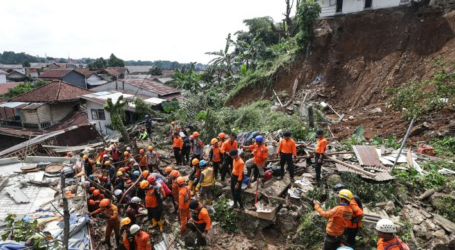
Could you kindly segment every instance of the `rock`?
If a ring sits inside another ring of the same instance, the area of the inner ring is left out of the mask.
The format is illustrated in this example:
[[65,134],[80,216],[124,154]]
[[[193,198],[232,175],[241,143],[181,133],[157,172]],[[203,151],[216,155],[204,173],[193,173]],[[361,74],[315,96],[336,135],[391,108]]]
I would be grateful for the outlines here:
[[332,187],[338,183],[341,183],[342,181],[340,176],[336,174],[332,174],[334,175],[329,176],[327,180],[327,184],[331,187]]
[[437,226],[431,221],[433,220],[427,219],[424,223],[428,229],[433,231],[435,230]]
[[421,238],[426,238],[424,239],[430,238],[430,235],[428,234],[428,230],[425,224],[423,223],[419,224],[421,225],[414,225],[413,228],[414,233],[415,231],[415,236]]
[[288,209],[284,208],[282,208],[278,213],[278,215],[283,216],[287,216],[288,214]]
[[445,236],[446,233],[445,232],[443,229],[439,229],[441,230],[434,231],[432,234],[433,237],[441,238]]
[[373,109],[370,113],[373,114],[382,113],[382,109],[378,107],[378,108]]
[[354,115],[353,117],[352,115],[348,117],[348,120],[352,120],[350,121],[354,120]]
[[388,201],[384,207],[384,210],[389,214],[393,214],[395,211],[395,206],[393,202],[392,201]]

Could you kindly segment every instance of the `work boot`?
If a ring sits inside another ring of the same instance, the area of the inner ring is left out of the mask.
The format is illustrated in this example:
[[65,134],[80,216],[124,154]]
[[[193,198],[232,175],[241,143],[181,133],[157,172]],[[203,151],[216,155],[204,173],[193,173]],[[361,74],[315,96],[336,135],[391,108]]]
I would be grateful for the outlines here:
[[206,200],[206,204],[207,206],[211,206],[211,203],[212,205],[211,199],[207,198]]
[[160,232],[163,232],[163,223],[161,219],[156,223],[159,225]]
[[152,219],[152,223],[154,223],[149,227],[152,229],[156,227],[157,225],[157,221],[154,219]]

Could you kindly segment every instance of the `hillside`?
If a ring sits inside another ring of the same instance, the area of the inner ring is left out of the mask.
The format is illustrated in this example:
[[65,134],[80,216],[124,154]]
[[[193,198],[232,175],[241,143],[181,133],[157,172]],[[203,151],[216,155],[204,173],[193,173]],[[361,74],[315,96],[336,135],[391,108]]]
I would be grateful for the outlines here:
[[[399,8],[368,11],[357,14],[340,16],[330,19],[319,20],[315,27],[317,36],[307,60],[301,55],[290,68],[283,68],[275,75],[273,88],[278,92],[283,91],[291,92],[294,80],[299,77],[298,92],[308,92],[311,101],[326,101],[339,112],[345,114],[345,122],[331,126],[334,133],[339,137],[344,137],[353,131],[357,125],[364,124],[367,138],[377,134],[396,134],[401,135],[405,132],[408,122],[402,120],[400,113],[393,112],[386,107],[391,96],[387,89],[391,87],[396,87],[407,81],[428,79],[433,72],[434,60],[438,58],[450,65],[455,64],[455,11],[449,11],[437,8],[399,7]],[[428,121],[425,125],[441,133],[447,132],[449,122],[454,118],[454,114],[442,112],[432,116],[429,120],[421,119],[418,124]],[[251,87],[240,92],[228,101],[227,105],[238,107],[253,100],[258,91]],[[371,110],[378,107],[383,111],[371,115]],[[322,79],[319,83],[311,84],[318,75]],[[266,97],[271,97],[271,91],[267,91]]]

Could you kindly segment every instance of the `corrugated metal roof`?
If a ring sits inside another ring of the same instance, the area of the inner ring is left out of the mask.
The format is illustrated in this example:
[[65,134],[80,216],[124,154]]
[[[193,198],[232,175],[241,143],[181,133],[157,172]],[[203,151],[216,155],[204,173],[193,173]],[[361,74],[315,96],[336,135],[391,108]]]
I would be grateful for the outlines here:
[[163,99],[152,97],[154,98],[149,98],[145,100],[144,101],[153,105],[160,104],[165,101],[167,100]]
[[181,90],[166,85],[162,83],[147,78],[145,79],[120,79],[117,81],[123,82],[142,89],[159,95],[160,97],[175,94],[180,94]]
[[6,192],[13,198],[16,203],[29,203],[30,201],[28,197],[17,187],[19,186],[11,186],[5,188]]
[[0,107],[4,108],[2,107],[9,108],[16,108],[22,105],[27,104],[29,103],[23,102],[3,102],[5,103],[1,103],[0,106]]
[[43,103],[33,103],[29,105],[28,105],[25,107],[24,107],[20,109],[27,110],[34,110],[42,106],[43,105],[45,104]]
[[353,146],[353,149],[359,161],[360,165],[365,166],[382,166],[382,165],[379,159],[379,156],[376,150],[376,147],[372,146],[364,146],[356,145],[358,146]]

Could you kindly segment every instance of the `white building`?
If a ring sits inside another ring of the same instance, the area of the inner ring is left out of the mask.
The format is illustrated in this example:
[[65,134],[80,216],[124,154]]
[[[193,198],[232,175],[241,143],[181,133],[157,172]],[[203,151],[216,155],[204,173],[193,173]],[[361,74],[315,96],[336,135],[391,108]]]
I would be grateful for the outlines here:
[[365,10],[377,9],[395,7],[402,5],[408,4],[412,2],[412,0],[318,0],[318,2],[322,8],[320,16],[323,17],[333,16],[339,14],[345,14],[359,12]]
[[6,77],[7,73],[6,72],[0,69],[0,84],[8,82],[7,81]]

